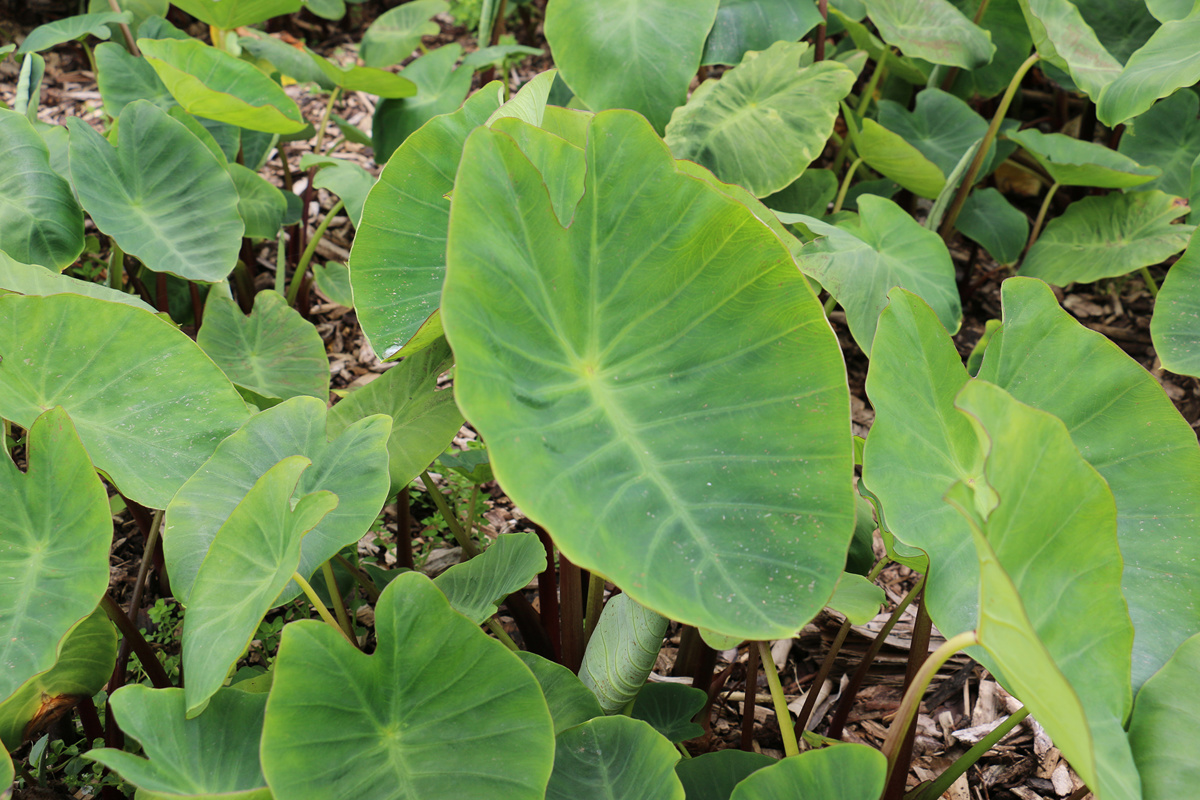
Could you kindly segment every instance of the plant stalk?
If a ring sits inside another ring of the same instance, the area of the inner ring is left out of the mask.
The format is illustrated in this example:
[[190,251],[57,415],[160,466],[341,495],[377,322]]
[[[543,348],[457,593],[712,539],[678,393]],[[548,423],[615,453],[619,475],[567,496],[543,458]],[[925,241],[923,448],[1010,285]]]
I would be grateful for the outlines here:
[[586,603],[585,616],[584,645],[585,649],[594,631],[604,605],[604,594],[606,583],[605,578],[597,573],[591,572],[589,576]]
[[[110,619],[118,628],[135,653],[137,654],[148,677],[155,688],[172,688],[173,685],[156,655],[137,627],[111,596],[106,592],[101,601],[101,605]],[[110,693],[119,687],[110,687]]]
[[1055,194],[1060,187],[1059,183],[1055,182],[1050,187],[1041,205],[1029,238],[1022,254],[1022,258],[1027,254],[1039,235],[1052,200]]
[[584,652],[583,635],[582,578],[580,568],[574,564],[560,551],[559,556],[559,584],[561,619],[561,657],[563,665],[577,674],[581,664]]
[[343,631],[351,641],[356,641],[353,625],[350,619],[332,568],[332,562],[328,560],[322,564],[322,572],[330,596],[333,603],[337,619]]
[[817,26],[814,57],[814,62],[822,61],[825,57],[826,31],[828,12],[828,0],[818,0],[818,10],[822,18],[822,22]]
[[1009,732],[1030,714],[1026,706],[1011,715],[964,754],[959,757],[940,775],[917,794],[914,800],[935,800],[943,795],[953,783]]
[[532,524],[533,529],[542,544],[546,554],[546,567],[539,574],[537,579],[540,617],[542,626],[551,642],[555,660],[562,659],[560,624],[560,613],[558,591],[558,582],[554,559],[554,546],[550,536],[540,525]]
[[863,158],[859,157],[852,162],[845,175],[836,197],[832,213],[837,213],[842,210],[843,204],[853,177],[858,168],[863,162]]
[[107,278],[106,282],[109,288],[122,291],[123,285],[124,261],[124,252],[116,242],[110,237],[109,241],[110,247],[110,253],[107,271]]
[[815,707],[817,695],[820,688],[831,672],[836,657],[852,626],[848,618],[843,623],[817,673],[810,685],[804,704],[795,722],[794,729],[794,736],[800,736],[805,729],[808,721]]
[[[119,26],[131,53],[136,57],[140,57],[141,53],[132,34],[132,31],[127,23],[121,22]],[[122,13],[123,10],[120,5],[119,0],[107,0],[112,11],[116,13]]]
[[1025,75],[1042,57],[1035,51],[1017,70],[998,105],[988,129],[957,191],[954,199],[942,223],[939,233],[943,239],[948,241],[953,232],[957,218],[973,186],[984,161],[998,133],[1000,126]]
[[288,288],[286,297],[288,305],[293,306],[299,293],[300,285],[319,242],[325,233],[333,219],[344,207],[344,201],[339,199],[322,220],[309,241],[297,265]]
[[789,724],[790,714],[787,703],[768,643],[763,640],[756,643],[770,689],[772,700],[785,750],[785,757],[799,754],[797,738],[793,726]]
[[520,649],[496,618],[493,616],[484,621],[486,626],[496,637],[500,641],[509,649],[514,652],[519,652]]
[[1147,267],[1141,267],[1139,271],[1152,298],[1157,298],[1157,296],[1160,288]]
[[755,716],[754,711],[756,703],[758,673],[760,652],[755,643],[751,642],[749,648],[746,672],[744,699],[743,699],[741,727],[741,750],[748,752],[753,752],[753,729]]
[[314,609],[324,621],[338,631],[353,646],[357,649],[357,644],[342,628],[328,610],[308,582],[297,572],[293,572],[292,579],[299,585]]
[[466,557],[462,560],[467,560],[479,554],[479,550],[466,534],[444,496],[434,483],[427,470],[421,473],[422,481],[434,502],[447,524]]

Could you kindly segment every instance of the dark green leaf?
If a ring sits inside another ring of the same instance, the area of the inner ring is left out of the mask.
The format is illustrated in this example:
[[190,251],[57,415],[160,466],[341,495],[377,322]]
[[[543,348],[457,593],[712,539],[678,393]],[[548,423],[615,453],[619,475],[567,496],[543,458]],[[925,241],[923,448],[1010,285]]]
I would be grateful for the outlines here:
[[983,189],[978,188],[969,195],[956,222],[957,229],[970,239],[981,245],[988,254],[1000,264],[1011,265],[1019,259],[1029,235],[1029,222],[1026,215],[1011,205],[999,191],[991,187]]
[[565,667],[535,654],[519,650],[516,655],[531,671],[539,683],[554,721],[555,734],[602,715],[604,715],[594,694],[583,685],[575,674]]
[[679,752],[647,723],[622,716],[596,718],[558,734],[554,758],[554,767],[544,800],[578,800],[583,797],[605,800],[684,800],[684,789],[674,771],[674,765],[679,759]]
[[381,68],[394,65],[409,57],[421,42],[421,37],[436,35],[441,28],[430,19],[437,14],[446,12],[450,5],[444,0],[415,0],[391,9],[378,17],[363,36],[360,54],[366,66]]
[[839,744],[825,749],[809,751],[756,771],[741,782],[733,791],[730,800],[773,800],[791,797],[820,798],[824,800],[863,800],[876,797],[882,792],[887,770],[886,760],[878,750],[860,744]]
[[1161,177],[1143,185],[1142,189],[1156,189],[1172,195],[1188,197],[1192,194],[1192,165],[1200,155],[1200,121],[1196,118],[1200,109],[1200,97],[1193,91],[1181,90],[1153,105],[1149,110],[1133,119],[1127,126],[1119,144],[1118,151],[1140,164],[1161,168]]
[[704,729],[692,720],[707,703],[707,693],[697,688],[675,683],[650,683],[644,685],[637,695],[631,716],[649,723],[657,732],[675,744],[704,735]]
[[700,754],[690,759],[681,759],[674,768],[684,787],[687,800],[728,800],[737,785],[754,772],[777,763],[777,760],[762,754],[732,749]]
[[417,97],[407,99],[381,100],[372,121],[372,138],[376,161],[382,163],[387,162],[398,147],[427,122],[436,116],[451,113],[460,107],[468,94],[473,72],[467,69],[453,67],[462,53],[460,44],[452,43],[435,50],[413,61],[405,70],[405,77],[418,87]]
[[747,51],[761,51],[780,41],[795,42],[821,23],[822,19],[814,4],[792,2],[788,0],[720,0],[715,21],[706,41],[701,61],[703,65],[740,63]]

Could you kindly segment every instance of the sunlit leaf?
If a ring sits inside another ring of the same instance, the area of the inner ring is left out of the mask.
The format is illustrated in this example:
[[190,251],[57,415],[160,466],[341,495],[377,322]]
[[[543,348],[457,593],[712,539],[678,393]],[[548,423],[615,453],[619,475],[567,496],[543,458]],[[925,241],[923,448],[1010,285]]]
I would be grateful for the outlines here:
[[132,22],[132,15],[127,12],[109,12],[81,14],[41,25],[29,32],[17,51],[18,55],[46,50],[63,43],[88,35],[107,40],[111,35],[110,23]]
[[231,30],[244,26],[254,25],[274,17],[297,12],[301,5],[301,0],[170,0],[174,5],[207,24],[225,30]]
[[1022,130],[1008,133],[1007,138],[1016,142],[1044,168],[1055,182],[1063,185],[1121,189],[1142,185],[1159,177],[1161,173],[1157,167],[1144,167],[1132,159],[1101,145],[1061,134],[1044,134],[1032,127]]

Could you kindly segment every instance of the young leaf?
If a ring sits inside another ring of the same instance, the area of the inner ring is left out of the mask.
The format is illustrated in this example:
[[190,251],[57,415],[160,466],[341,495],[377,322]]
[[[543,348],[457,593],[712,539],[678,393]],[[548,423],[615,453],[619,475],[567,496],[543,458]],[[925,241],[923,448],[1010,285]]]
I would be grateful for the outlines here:
[[389,10],[378,17],[363,36],[360,54],[367,67],[383,68],[396,64],[410,56],[420,43],[422,37],[436,35],[441,28],[430,19],[437,14],[446,12],[450,5],[444,0],[416,0]]
[[182,637],[186,714],[190,718],[200,713],[224,682],[227,675],[248,646],[266,612],[287,599],[284,590],[301,564],[301,539],[338,505],[338,497],[329,491],[300,492],[294,507],[291,502],[302,472],[313,464],[307,457],[288,456],[262,474],[217,531],[198,570],[189,593]]
[[[389,430],[386,418],[374,416],[349,427],[334,437],[327,436],[325,401],[300,397],[288,400],[251,418],[241,429],[223,441],[210,458],[180,490],[167,509],[163,537],[165,555],[175,595],[190,606],[193,583],[214,538],[247,493],[268,469],[293,454],[303,456],[314,464],[300,477],[297,493],[303,495],[326,489],[338,496],[338,505],[303,541],[298,570],[306,579],[343,547],[359,539],[367,531],[386,499],[387,483],[385,443]],[[299,594],[300,588],[292,583],[278,602],[286,602]]]
[[1195,788],[1198,777],[1194,747],[1196,733],[1200,728],[1200,703],[1195,692],[1191,691],[1200,668],[1200,633],[1184,641],[1161,670],[1148,680],[1137,696],[1129,729],[1129,737],[1142,782],[1143,800],[1167,800],[1186,796]]
[[[854,524],[853,498],[847,480],[852,455],[844,424],[846,388],[819,305],[780,241],[744,205],[681,170],[647,124],[629,111],[597,113],[590,125],[583,195],[570,228],[563,230],[546,190],[570,164],[554,164],[544,179],[510,136],[486,129],[476,130],[464,151],[452,205],[442,320],[457,359],[456,400],[487,440],[497,478],[526,513],[542,522],[573,561],[612,578],[636,600],[680,621],[759,639],[789,635],[828,598]],[[802,523],[813,539],[784,536]],[[813,489],[800,498],[794,490],[800,482]],[[650,562],[662,577],[647,581]],[[768,441],[764,430],[789,431]],[[819,474],[804,464],[821,462]]]
[[717,10],[716,18],[706,40],[701,61],[702,65],[724,64],[731,65],[740,63],[747,52],[765,50],[776,42],[796,42],[821,23],[822,19],[814,4],[794,3],[789,0],[721,0]]
[[536,680],[514,654],[450,608],[443,594],[423,575],[411,572],[398,576],[383,592],[376,607],[377,648],[370,657],[356,651],[342,635],[324,623],[302,621],[285,626],[261,740],[263,769],[275,797],[311,800],[346,797],[374,800],[396,798],[400,787],[412,798],[486,797],[492,800],[543,800],[555,753],[552,720]]
[[348,268],[343,263],[330,261],[323,265],[313,264],[313,270],[314,282],[318,291],[331,302],[346,308],[353,308],[354,304]]
[[602,4],[587,2],[559,2],[548,5],[545,22],[545,35],[555,55],[556,65],[566,83],[592,111],[623,107],[643,114],[660,134],[664,130],[673,109],[685,103],[689,81],[699,67],[705,40],[714,22],[719,0],[697,0],[684,4],[668,0],[610,0]]
[[1157,99],[1166,97],[1182,87],[1188,87],[1200,80],[1200,54],[1195,45],[1200,35],[1200,7],[1195,7],[1189,15],[1182,19],[1165,22],[1142,47],[1133,53],[1118,77],[1105,88],[1097,103],[1097,118],[1112,128],[1148,110]]
[[861,575],[843,572],[839,578],[835,591],[829,602],[829,607],[845,616],[855,625],[864,625],[877,615],[885,598],[884,591]]
[[[131,255],[138,257],[153,271],[170,273],[186,279],[211,282],[224,279],[235,265],[245,227],[237,212],[238,194],[235,185],[219,160],[182,124],[148,101],[141,100],[128,104],[120,113],[118,142],[115,148],[77,116],[67,120],[71,131],[70,154],[72,177],[81,201],[97,226]],[[204,219],[204,225],[196,225],[196,215]]]
[[177,102],[192,114],[256,131],[284,134],[302,131],[306,124],[296,103],[276,84],[250,64],[196,40],[159,40],[139,39],[138,44],[146,58]]
[[23,59],[20,72],[17,80],[17,90],[13,102],[13,111],[25,115],[36,128],[38,127],[37,112],[40,105],[41,84],[45,71],[45,62],[41,55],[34,53],[29,53]]
[[328,60],[306,47],[306,52],[329,81],[347,92],[362,91],[384,98],[392,99],[412,96],[417,93],[417,87],[408,77],[400,76],[382,69],[358,66],[341,67]]
[[585,687],[575,673],[563,666],[533,653],[518,650],[515,655],[529,668],[538,682],[553,718],[555,735],[584,722],[603,715],[595,695]]
[[770,800],[787,796],[821,798],[825,800],[858,800],[878,796],[883,790],[887,769],[886,760],[878,750],[860,744],[841,744],[828,748],[806,752],[794,757],[784,759],[751,774],[734,789],[729,800]]
[[[92,461],[128,497],[151,508],[164,508],[181,485],[248,416],[246,406],[228,380],[195,343],[172,324],[139,308],[72,294],[60,294],[44,297],[0,296],[0,416],[27,428],[44,409],[62,405],[71,415]],[[80,353],[93,354],[81,361]]]
[[1151,333],[1155,349],[1165,368],[1178,374],[1200,376],[1200,328],[1195,324],[1200,315],[1200,243],[1200,236],[1194,233],[1186,251],[1172,267],[1162,285],[1155,303],[1151,327]]
[[301,157],[300,164],[301,168],[319,167],[312,184],[317,188],[327,188],[343,200],[351,221],[357,229],[360,224],[366,198],[375,182],[375,177],[358,163],[343,159],[306,153]]
[[0,250],[20,262],[44,264],[60,270],[73,262],[84,248],[83,214],[69,184],[52,169],[46,144],[25,115],[0,108],[0,152],[5,153],[5,168],[0,174]]
[[989,63],[996,49],[988,33],[970,21],[949,0],[864,0],[869,15],[885,41],[899,48],[905,55],[921,58],[931,62],[971,70]]
[[1101,97],[1102,90],[1117,77],[1121,70],[1121,64],[1103,46],[1076,6],[1068,0],[1019,0],[1038,54],[1055,66],[1067,72],[1081,90],[1094,101]]
[[578,674],[584,685],[594,693],[606,715],[618,713],[638,695],[655,663],[669,620],[639,604],[626,594],[619,594],[607,602],[589,642]]
[[554,758],[554,769],[545,793],[545,800],[577,800],[581,797],[603,797],[627,800],[685,800],[684,789],[673,769],[681,755],[667,739],[659,734],[646,722],[622,716],[598,717],[558,734]]
[[227,798],[231,800],[271,800],[259,761],[258,747],[267,695],[226,688],[212,697],[205,714],[195,719],[185,719],[184,689],[156,689],[134,684],[125,686],[113,693],[111,701],[114,715],[125,732],[141,743],[148,760],[121,750],[104,748],[89,751],[85,756],[116,771],[144,793],[175,798]]
[[674,110],[664,139],[676,158],[694,161],[712,170],[721,180],[743,186],[759,198],[789,186],[822,151],[838,114],[838,102],[847,95],[855,79],[851,71],[837,62],[825,61],[809,66],[800,66],[812,56],[806,43],[779,42],[762,52],[750,51],[738,66],[726,72],[720,80],[708,79],[693,94],[686,105]]
[[938,197],[945,185],[946,179],[941,169],[926,157],[919,149],[899,135],[885,128],[873,120],[868,118],[861,121],[861,130],[856,129],[857,122],[850,121],[851,128],[848,133],[857,151],[868,166],[917,195],[932,199]]
[[[29,679],[53,667],[71,631],[94,611],[108,584],[108,550],[111,543],[112,523],[105,490],[93,469],[71,419],[62,408],[51,408],[31,422],[18,423],[28,428],[28,470],[23,474],[7,455],[0,455],[0,498],[7,513],[0,515],[0,661],[0,699],[7,699]],[[20,358],[20,353],[0,342],[0,376],[9,370],[9,362]],[[0,407],[5,419],[12,419],[8,409]]]
[[130,23],[133,17],[129,12],[108,12],[92,14],[81,14],[41,25],[31,31],[16,51],[18,55],[43,51],[72,40],[78,39],[89,34],[99,39],[108,39],[111,35],[110,23]]
[[838,228],[808,217],[801,221],[820,238],[794,251],[800,269],[817,280],[845,308],[851,333],[864,351],[870,354],[879,316],[886,304],[889,291],[897,285],[909,289],[932,305],[945,329],[958,331],[962,315],[952,262],[944,243],[936,233],[924,228],[892,201],[871,195],[859,197],[859,217],[846,219]]
[[707,703],[707,693],[697,688],[675,683],[646,683],[637,694],[631,716],[644,721],[673,743],[678,743],[704,735],[704,729],[692,720]]
[[245,388],[266,399],[277,401],[299,396],[312,396],[325,401],[329,394],[330,372],[324,344],[315,328],[290,307],[282,296],[272,290],[256,294],[252,313],[246,317],[232,299],[210,295],[205,307],[202,325],[196,337],[197,344],[217,363],[235,386]]
[[513,533],[498,536],[488,548],[471,560],[452,566],[434,580],[435,585],[445,594],[452,607],[476,624],[480,624],[497,612],[499,603],[508,595],[522,589],[540,572],[546,568],[545,551],[535,533]]
[[1032,127],[1024,130],[1007,133],[1007,138],[1017,143],[1046,170],[1054,181],[1062,185],[1122,189],[1142,185],[1159,177],[1161,173],[1157,167],[1143,167],[1132,159],[1101,145],[1061,134],[1044,134]]
[[1052,220],[1027,254],[1020,271],[1022,275],[1038,278],[1052,284],[1063,285],[1073,282],[1085,283],[1108,277],[1116,277],[1163,261],[1186,247],[1188,239],[1196,226],[1171,223],[1190,211],[1185,200],[1157,191],[1146,191],[1086,197],[1070,205],[1065,213]]

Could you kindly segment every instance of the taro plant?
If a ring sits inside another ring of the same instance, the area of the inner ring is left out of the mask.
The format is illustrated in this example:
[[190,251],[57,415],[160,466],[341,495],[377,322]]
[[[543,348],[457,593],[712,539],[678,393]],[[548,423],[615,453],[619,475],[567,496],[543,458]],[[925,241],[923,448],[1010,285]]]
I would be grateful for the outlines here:
[[[1196,376],[1199,248],[1187,201],[1200,190],[1194,42],[1199,11],[1170,3],[1133,4],[1122,19],[1062,0],[787,3],[770,0],[549,0],[544,29],[557,70],[472,89],[475,74],[524,52],[489,35],[505,4],[483,3],[478,51],[422,45],[447,2],[414,0],[377,17],[354,52],[324,56],[252,27],[301,7],[335,20],[345,11],[337,0],[178,0],[177,7],[209,27],[206,43],[167,22],[165,3],[115,5],[35,29],[24,41],[13,109],[0,109],[0,414],[6,431],[0,469],[1,785],[34,785],[92,762],[98,793],[181,798],[728,798],[936,799],[1019,720],[1034,716],[1097,799],[1186,797],[1196,778],[1200,709],[1186,699],[1200,660],[1200,444],[1151,372],[1061,308],[1052,288],[1131,275],[1155,300],[1151,334],[1162,368]],[[905,695],[881,749],[840,741],[853,689],[822,734],[806,731],[815,691],[794,720],[768,642],[790,638],[826,606],[859,623],[876,616],[884,595],[871,581],[893,559],[922,573],[891,619],[919,604]],[[1024,706],[934,779],[908,790],[912,727],[930,678],[959,649],[978,661]],[[744,643],[767,676],[785,757],[701,749],[713,688],[713,650]],[[78,117],[59,127],[37,120],[43,49],[79,40],[92,63],[106,118],[101,131]],[[376,354],[395,363],[370,384],[332,391],[325,344],[308,315],[309,282],[354,313]],[[418,477],[463,559],[432,579],[414,567],[409,485]],[[528,519],[532,531],[477,537],[481,486],[494,480]],[[114,507],[134,520],[140,565],[130,587],[109,583]],[[977,341],[955,341],[981,285],[1000,277],[999,314]],[[360,556],[358,543],[396,502],[396,568]],[[863,360],[874,421],[864,441],[853,436],[848,358]],[[694,685],[648,682],[670,623],[684,626],[678,666]],[[319,242],[343,210],[356,232],[348,264],[317,264]],[[370,136],[334,114],[350,91],[379,98]],[[1040,200],[1011,200],[1000,175],[1032,175]],[[138,613],[168,605],[184,612],[148,637]],[[65,273],[86,249],[106,267],[93,283]],[[290,82],[324,96],[318,119],[306,119]],[[337,152],[372,144],[379,177]],[[311,138],[299,189],[286,144]],[[445,495],[430,471],[460,475],[466,503]],[[309,216],[318,188],[338,197],[317,225]],[[485,446],[447,451],[466,421]],[[275,274],[255,281],[265,253]],[[935,624],[946,643],[925,648]],[[876,528],[888,555],[874,561]],[[959,235],[973,255],[954,258]]]

